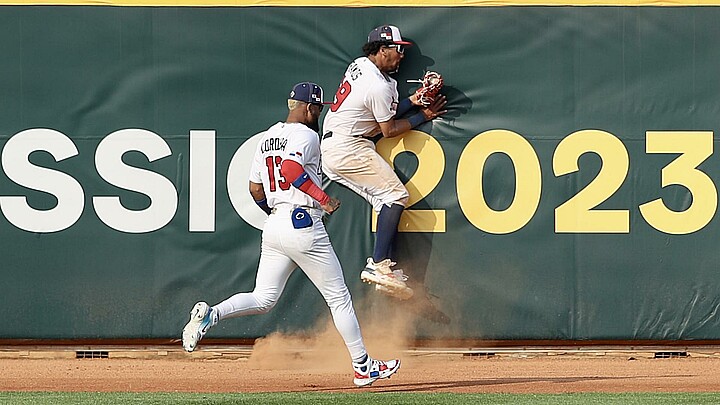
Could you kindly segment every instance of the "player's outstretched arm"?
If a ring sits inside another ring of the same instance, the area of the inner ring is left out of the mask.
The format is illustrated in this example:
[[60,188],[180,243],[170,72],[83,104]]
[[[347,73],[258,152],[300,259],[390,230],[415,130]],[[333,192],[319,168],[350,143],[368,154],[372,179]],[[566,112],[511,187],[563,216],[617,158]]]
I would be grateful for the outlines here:
[[[379,124],[383,137],[388,138],[392,138],[400,135],[404,133],[413,128],[413,126],[408,119],[391,119],[388,121],[379,123]],[[415,117],[417,114],[412,116]]]
[[392,119],[388,121],[379,123],[383,136],[383,137],[390,138],[400,135],[425,122],[436,118],[446,113],[445,106],[447,103],[447,98],[443,95],[439,95],[428,107],[423,107],[415,114],[406,119]]

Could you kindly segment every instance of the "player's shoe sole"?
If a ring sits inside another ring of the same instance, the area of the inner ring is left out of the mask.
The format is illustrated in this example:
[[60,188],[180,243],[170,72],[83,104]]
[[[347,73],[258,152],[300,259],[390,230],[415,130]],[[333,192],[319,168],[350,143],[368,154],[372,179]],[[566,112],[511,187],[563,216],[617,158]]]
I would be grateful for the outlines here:
[[382,274],[378,272],[365,269],[361,273],[361,280],[370,283],[377,284],[392,289],[400,289],[407,288],[405,282],[401,281],[390,275]]
[[184,327],[182,335],[183,348],[188,352],[194,351],[198,343],[209,329],[211,321],[209,314],[210,308],[208,304],[204,302],[197,302],[190,312],[190,320]]
[[376,289],[387,295],[404,300],[410,299],[414,294],[413,290],[407,286],[405,282],[398,279],[390,275],[387,275],[365,269],[361,273],[361,280],[370,284],[376,284]]
[[414,293],[413,289],[407,286],[402,289],[395,289],[389,288],[379,284],[376,284],[375,287],[376,290],[386,295],[403,300],[407,300],[413,297]]

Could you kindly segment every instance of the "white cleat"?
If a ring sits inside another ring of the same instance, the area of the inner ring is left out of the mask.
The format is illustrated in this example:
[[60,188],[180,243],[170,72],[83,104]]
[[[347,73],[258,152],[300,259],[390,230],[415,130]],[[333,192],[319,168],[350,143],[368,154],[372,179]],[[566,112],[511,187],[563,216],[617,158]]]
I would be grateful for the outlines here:
[[395,298],[402,300],[408,300],[414,296],[414,292],[412,288],[408,287],[401,289],[391,289],[386,287],[382,285],[376,284],[375,287],[376,291]]
[[371,258],[368,258],[366,267],[361,273],[361,279],[365,282],[375,284],[377,290],[385,294],[404,300],[411,298],[414,293],[412,289],[408,287],[405,281],[409,278],[400,270],[393,270],[390,268],[396,264],[388,259],[386,259],[376,264]]
[[400,367],[400,360],[398,359],[383,361],[373,359],[368,355],[365,363],[361,364],[353,363],[353,368],[355,372],[354,384],[360,387],[370,386],[374,382],[379,379],[390,378]]
[[216,312],[205,302],[197,302],[190,312],[190,319],[183,329],[182,337],[183,347],[187,352],[191,352],[195,350],[199,341],[201,340],[210,328],[216,324],[218,320]]

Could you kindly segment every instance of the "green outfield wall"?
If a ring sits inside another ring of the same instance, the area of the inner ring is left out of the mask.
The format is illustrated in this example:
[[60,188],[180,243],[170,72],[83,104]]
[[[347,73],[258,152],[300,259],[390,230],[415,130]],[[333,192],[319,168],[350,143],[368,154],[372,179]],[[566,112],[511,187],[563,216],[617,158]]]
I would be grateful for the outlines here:
[[[247,194],[247,172],[257,133],[285,118],[287,93],[295,82],[317,81],[331,98],[349,61],[358,56],[369,29],[384,23],[396,24],[412,42],[397,78],[401,95],[409,95],[414,85],[406,82],[431,68],[444,74],[449,111],[443,119],[420,127],[399,141],[382,140],[378,146],[411,190],[411,204],[402,220],[398,256],[420,297],[404,305],[409,311],[431,302],[452,320],[447,326],[421,316],[415,324],[418,338],[606,340],[720,340],[720,262],[717,185],[720,177],[714,132],[720,129],[720,11],[718,7],[517,6],[495,7],[243,7],[48,5],[35,6],[0,5],[0,275],[1,316],[0,339],[176,338],[196,300],[214,303],[254,285],[263,216]],[[326,223],[356,302],[379,298],[359,280],[359,272],[373,245],[371,209],[363,200],[336,184],[326,184],[328,193],[342,199],[343,207]],[[273,314],[229,321],[211,331],[214,338],[253,338],[275,331],[304,331],[329,316],[318,292],[300,272],[295,272]]]

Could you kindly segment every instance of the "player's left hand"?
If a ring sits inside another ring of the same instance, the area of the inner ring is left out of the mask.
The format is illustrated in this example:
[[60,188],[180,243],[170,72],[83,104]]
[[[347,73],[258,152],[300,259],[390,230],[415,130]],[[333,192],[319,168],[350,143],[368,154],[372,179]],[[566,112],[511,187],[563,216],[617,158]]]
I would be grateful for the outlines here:
[[420,109],[427,121],[432,120],[444,114],[448,111],[445,108],[447,101],[446,97],[443,95],[439,95],[428,107],[424,107]]
[[322,209],[326,212],[331,215],[334,212],[338,210],[341,204],[340,200],[331,197],[328,202],[327,204],[321,205]]

